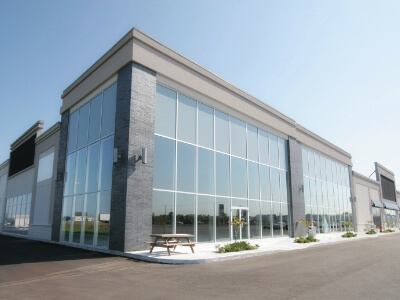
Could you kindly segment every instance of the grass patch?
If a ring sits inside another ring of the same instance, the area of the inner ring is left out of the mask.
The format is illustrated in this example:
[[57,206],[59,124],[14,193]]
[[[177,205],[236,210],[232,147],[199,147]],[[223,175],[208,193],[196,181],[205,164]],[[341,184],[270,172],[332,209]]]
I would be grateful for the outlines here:
[[370,234],[371,235],[376,234],[378,233],[374,230],[369,230],[371,231],[366,232],[366,234]]
[[356,237],[357,235],[357,234],[353,232],[348,232],[344,234],[341,236],[345,238]]
[[294,240],[294,243],[307,243],[316,242],[320,241],[314,238],[309,236],[310,237],[304,238],[305,237],[300,237]]
[[216,246],[217,250],[221,253],[230,252],[238,252],[248,250],[254,250],[260,247],[259,246],[258,244],[252,245],[248,242],[243,241],[241,242],[236,242],[222,246],[218,245]]
[[389,229],[383,231],[384,233],[388,233],[395,232],[395,230]]

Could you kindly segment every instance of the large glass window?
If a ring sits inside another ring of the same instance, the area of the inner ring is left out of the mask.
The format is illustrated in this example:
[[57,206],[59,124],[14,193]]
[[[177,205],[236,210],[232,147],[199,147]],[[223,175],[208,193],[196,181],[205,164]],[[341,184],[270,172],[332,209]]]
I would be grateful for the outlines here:
[[306,210],[315,222],[318,232],[323,233],[333,231],[340,231],[345,229],[343,223],[352,219],[352,212],[350,200],[349,174],[348,167],[307,149],[303,148],[302,154],[305,206]]
[[23,235],[27,235],[29,227],[30,214],[31,204],[31,193],[27,194],[23,194],[18,196],[8,198],[6,201],[5,210],[5,215],[3,227],[4,231],[6,232]]
[[62,213],[60,241],[82,243],[89,245],[108,247],[112,177],[113,159],[115,117],[116,95],[116,82],[70,115],[68,137],[68,152],[64,180],[64,195]]
[[230,240],[232,236],[228,222],[232,214],[231,208],[243,207],[248,223],[242,230],[242,239],[271,237],[275,228],[273,236],[277,237],[290,235],[289,229],[288,164],[287,141],[236,118],[163,86],[157,84],[156,117],[153,185],[153,233],[190,233],[195,235],[196,242],[221,242]]

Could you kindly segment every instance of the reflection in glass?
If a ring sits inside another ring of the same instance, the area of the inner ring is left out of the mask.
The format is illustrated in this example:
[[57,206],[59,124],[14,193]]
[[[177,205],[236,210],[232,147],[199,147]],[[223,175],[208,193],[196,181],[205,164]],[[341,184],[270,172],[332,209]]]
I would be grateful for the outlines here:
[[80,194],[84,193],[85,187],[86,167],[86,152],[87,148],[83,148],[85,149],[82,149],[77,152],[75,180],[75,190],[74,194]]
[[196,143],[196,108],[197,106],[196,101],[181,94],[179,94],[178,97],[178,139],[192,143]]
[[198,193],[207,194],[214,194],[214,164],[213,151],[207,150],[203,148],[198,148]]
[[264,164],[269,164],[269,150],[268,133],[262,130],[258,130],[259,134],[259,150],[260,162]]
[[153,183],[153,187],[159,189],[163,189],[174,190],[175,176],[175,142],[171,140],[161,137],[155,135],[154,158],[154,166]]
[[248,157],[247,157],[249,160],[258,161],[258,130],[255,126],[247,125],[247,153]]
[[261,223],[260,202],[261,201],[251,201],[250,199],[249,204],[249,218],[250,234],[250,238],[253,239],[260,239],[261,237],[261,226],[260,228]]
[[99,156],[99,143],[94,143],[88,147],[88,154],[86,172],[87,172],[86,181],[86,192],[96,192],[97,190],[98,178]]
[[100,138],[101,114],[102,98],[103,94],[101,92],[101,94],[94,98],[90,103],[90,112],[89,131],[88,144],[98,140]]
[[280,138],[279,139],[279,152],[280,168],[286,170],[288,170],[287,153],[287,141]]
[[84,195],[80,195],[75,197],[74,206],[74,211],[73,222],[72,226],[73,234],[72,241],[76,243],[80,243],[82,227],[82,217],[84,201]]
[[308,151],[309,170],[309,176],[313,178],[315,178],[315,168],[314,153],[310,151]]
[[271,134],[269,134],[269,144],[270,158],[270,162],[271,166],[278,167],[279,167],[279,163],[278,146],[278,138],[275,136]]
[[194,146],[184,143],[178,142],[177,147],[178,147],[177,154],[177,190],[180,191],[191,192],[195,192],[195,177],[196,163],[195,159],[196,149]]
[[243,198],[247,198],[247,180],[246,161],[235,157],[231,157],[231,173],[232,179],[231,177],[232,185],[232,196],[235,197]]
[[155,129],[156,133],[170,137],[175,138],[175,133],[176,111],[176,105],[177,93],[167,88],[157,84],[156,103]]
[[217,197],[216,200],[216,208],[217,212],[216,221],[216,241],[218,242],[229,241],[230,237],[229,230],[230,230],[230,226],[228,222],[230,217],[230,199],[228,198]]
[[78,132],[77,149],[81,148],[87,144],[88,129],[89,121],[89,112],[90,108],[89,104],[85,104],[84,106],[79,109],[79,123]]
[[60,240],[68,242],[69,241],[70,231],[70,227],[72,215],[72,197],[65,197],[63,201],[62,215],[61,224],[61,236]]
[[230,137],[229,128],[229,119],[228,115],[216,110],[215,111],[215,149],[222,152],[229,153],[229,135]]
[[281,214],[281,204],[279,203],[272,203],[273,209],[273,237],[281,237],[281,229],[282,225]]
[[74,181],[75,175],[75,164],[76,152],[67,156],[66,165],[66,171],[64,175],[64,196],[74,195],[75,179]]
[[213,149],[214,127],[214,112],[213,108],[210,107],[201,103],[198,103],[198,144],[205,147],[212,149]]
[[70,115],[69,125],[68,132],[68,153],[72,152],[72,151],[76,150],[77,136],[78,129],[79,111],[75,111],[74,113]]
[[259,188],[260,190],[259,181],[259,172],[258,168],[259,164],[248,161],[248,166],[249,194],[249,199],[259,199]]
[[271,196],[270,179],[270,168],[266,166],[262,165],[260,165],[260,177],[261,195],[261,199],[264,200],[271,200]]
[[281,207],[282,223],[283,236],[290,236],[290,227],[289,208],[289,204],[282,203]]
[[316,154],[315,153],[315,158],[314,156],[315,161],[315,165],[316,177],[317,179],[321,179],[321,171],[320,160],[320,156]]
[[97,244],[99,246],[108,247],[109,236],[110,226],[110,212],[111,194],[111,190],[106,190],[108,191],[102,191],[101,190],[99,198],[100,197],[98,205],[99,206],[97,220],[98,233]]
[[271,185],[272,197],[272,201],[276,202],[280,202],[280,193],[279,174],[279,170],[274,168],[271,168]]
[[176,234],[195,234],[194,230],[195,202],[195,195],[189,194],[185,194],[177,193],[176,196]]
[[260,202],[261,206],[261,214],[262,222],[262,236],[263,238],[267,238],[271,237],[272,224],[271,221],[271,202],[266,202],[262,201]]
[[173,218],[174,198],[174,193],[168,192],[157,191],[153,190],[152,209],[152,234],[168,234],[172,233]]
[[100,190],[111,189],[112,179],[113,157],[114,138],[112,135],[111,137],[104,139],[101,142],[100,157],[100,169],[99,180],[100,180],[99,184]]
[[116,99],[117,85],[116,83],[114,84],[104,91],[103,96],[102,118],[101,131],[101,137],[104,137],[110,134],[114,133],[115,121]]
[[85,211],[84,216],[84,243],[89,245],[93,245],[94,240],[95,224],[96,219],[97,197],[97,193],[89,193],[91,194],[87,194],[86,199]]
[[286,171],[282,171],[281,169],[280,174],[280,181],[281,198],[281,202],[289,203],[288,195],[288,179],[287,181],[288,174]]
[[219,195],[226,196],[230,196],[230,177],[229,160],[229,156],[221,153],[216,152],[215,154],[216,160],[216,194]]
[[197,210],[198,208],[197,215],[197,237],[198,235],[197,242],[210,242],[214,241],[214,224],[215,198],[208,196],[204,196],[198,195]]
[[304,183],[304,195],[305,205],[311,205],[311,197],[310,193],[309,178],[305,177],[303,177]]
[[231,117],[230,119],[231,125],[231,151],[232,155],[238,156],[244,158],[246,158],[246,124],[243,122],[235,118]]

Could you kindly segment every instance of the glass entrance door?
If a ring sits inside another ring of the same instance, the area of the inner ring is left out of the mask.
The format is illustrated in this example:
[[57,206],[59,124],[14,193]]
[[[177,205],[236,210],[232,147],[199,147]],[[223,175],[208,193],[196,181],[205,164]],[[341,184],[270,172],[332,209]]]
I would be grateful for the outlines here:
[[232,208],[231,213],[231,222],[233,221],[233,217],[234,217],[247,223],[242,226],[238,227],[234,225],[232,225],[231,235],[231,239],[234,240],[243,240],[248,239],[248,208],[239,207],[237,208]]

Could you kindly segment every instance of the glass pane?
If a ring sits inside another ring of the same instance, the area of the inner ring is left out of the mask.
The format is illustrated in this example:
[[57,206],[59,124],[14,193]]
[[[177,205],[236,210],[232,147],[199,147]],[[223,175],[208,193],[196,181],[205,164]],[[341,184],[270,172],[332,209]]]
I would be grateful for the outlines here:
[[287,158],[288,160],[287,149],[287,141],[280,138],[279,139],[279,153],[280,167],[281,169],[288,170],[288,165]]
[[79,109],[79,123],[78,132],[77,149],[81,148],[87,144],[88,131],[89,121],[89,112],[90,108],[89,104],[85,104],[84,106]]
[[303,177],[304,183],[304,195],[305,205],[311,205],[311,197],[310,193],[309,178],[305,177]]
[[110,212],[111,194],[111,190],[106,190],[108,191],[103,191],[97,194],[100,194],[98,214],[98,230],[97,245],[100,246],[108,247],[109,234],[110,228]]
[[314,153],[310,151],[308,151],[309,170],[309,176],[313,178],[315,178],[315,168]]
[[214,161],[213,152],[202,148],[198,148],[198,193],[207,194],[214,194]]
[[69,240],[70,228],[70,224],[72,216],[72,197],[65,197],[63,200],[62,218],[61,221],[61,232],[60,241],[64,241],[68,242]]
[[103,94],[101,92],[101,94],[95,97],[90,103],[90,111],[89,132],[88,143],[92,143],[100,138],[101,114],[102,102],[102,98]]
[[175,184],[175,141],[164,138],[163,137],[155,136],[154,157],[154,163],[153,186],[155,188],[160,189],[175,190],[174,182]]
[[322,194],[323,200],[323,205],[329,207],[328,195],[328,191],[327,184],[326,182],[322,182],[322,190],[323,196]]
[[84,193],[85,187],[86,166],[86,156],[87,148],[86,148],[79,150],[77,153],[76,165],[75,176],[75,194],[80,194]]
[[272,201],[276,202],[280,202],[280,193],[279,174],[279,170],[274,168],[271,168],[271,185],[272,197]]
[[222,152],[229,153],[229,119],[228,115],[216,110],[215,111],[215,149]]
[[232,195],[233,197],[246,198],[247,198],[247,178],[246,161],[242,159],[231,157],[231,165]]
[[282,225],[281,216],[281,204],[279,203],[274,203],[272,204],[273,208],[273,237],[281,237],[281,223]]
[[332,182],[332,161],[328,159],[326,159],[326,164],[327,180],[328,182]]
[[324,181],[326,181],[326,161],[325,157],[321,156],[320,158],[321,168],[321,179]]
[[101,129],[101,136],[104,137],[114,132],[115,122],[116,99],[117,88],[117,84],[114,84],[104,91],[103,96],[102,116]]
[[246,158],[246,124],[243,122],[235,118],[231,117],[230,119],[231,123],[231,151],[232,155],[238,156],[244,158]]
[[73,226],[72,224],[73,232],[73,234],[72,241],[76,243],[80,243],[81,234],[82,228],[82,217],[84,201],[84,195],[80,195],[75,197],[74,208]]
[[318,181],[317,179],[316,184],[317,198],[317,202],[319,206],[325,206],[323,202],[322,191],[321,181]]
[[278,138],[275,136],[271,134],[269,134],[269,142],[270,160],[270,165],[275,167],[279,167],[279,163],[278,148]]
[[332,180],[334,184],[337,184],[337,174],[336,163],[334,162],[332,162]]
[[64,176],[64,196],[74,195],[75,179],[75,164],[76,152],[67,156],[66,165],[66,170]]
[[196,101],[181,94],[178,94],[178,139],[192,143],[196,143],[196,109],[197,105]]
[[250,234],[250,238],[253,239],[260,239],[261,237],[261,229],[260,224],[261,220],[260,205],[260,201],[249,201],[249,218]]
[[175,138],[176,111],[176,105],[177,93],[167,88],[157,84],[156,104],[155,128],[155,132],[162,135]]
[[72,152],[72,151],[76,150],[77,137],[78,127],[79,114],[79,110],[77,111],[76,111],[70,115],[69,125],[68,134],[68,153]]
[[281,198],[281,202],[289,203],[288,195],[288,182],[287,177],[288,179],[288,173],[285,171],[280,171],[280,182]]
[[99,143],[91,144],[88,148],[87,168],[86,187],[86,192],[96,192],[98,187],[98,178],[99,156]]
[[260,175],[261,195],[261,199],[264,200],[271,200],[271,196],[270,179],[270,168],[266,166],[262,165],[260,165]]
[[249,239],[249,219],[248,214],[249,214],[248,210],[243,210],[242,208],[241,213],[241,218],[247,223],[245,224],[244,224],[241,230],[242,235],[242,239]]
[[252,199],[259,199],[260,195],[259,175],[258,164],[249,161],[248,163],[248,167],[249,193],[249,198]]
[[321,171],[320,160],[320,156],[316,154],[315,155],[315,163],[316,177],[317,179],[321,179]]
[[230,217],[230,199],[228,198],[217,197],[216,200],[216,207],[217,211],[216,222],[216,241],[218,242],[229,241],[230,239],[229,230],[230,230],[229,226],[230,226],[228,222]]
[[97,200],[97,193],[90,193],[92,194],[87,194],[86,199],[86,207],[84,215],[84,243],[89,245],[93,245],[94,240],[95,222],[96,218]]
[[258,161],[258,129],[255,127],[248,124],[247,127],[247,146],[248,144],[247,151],[248,159],[251,160],[259,162]]
[[311,204],[312,206],[316,206],[318,205],[317,198],[316,184],[315,179],[310,179],[310,192]]
[[177,190],[181,191],[190,192],[195,192],[195,183],[196,183],[195,179],[196,161],[195,162],[196,148],[188,144],[178,142],[177,165]]
[[290,226],[289,210],[289,205],[287,204],[282,203],[281,207],[282,211],[281,210],[282,218],[282,222],[283,236],[290,236],[290,230],[289,224]]
[[259,144],[260,158],[260,162],[264,164],[269,164],[269,158],[268,133],[262,130],[258,130],[259,134]]
[[100,190],[111,189],[112,181],[113,156],[114,141],[114,137],[112,136],[110,137],[105,139],[101,141],[100,158],[100,172],[99,176],[100,182],[99,181]]
[[248,206],[248,200],[240,199],[233,198],[232,201],[232,207],[243,207],[247,208]]
[[219,153],[215,152],[216,160],[216,193],[217,195],[228,196],[230,195],[230,177],[229,160],[229,156],[224,154]]
[[309,175],[308,168],[308,159],[307,150],[303,148],[302,149],[302,159],[303,171],[303,175],[307,176]]
[[262,222],[262,237],[265,238],[271,237],[271,232],[272,228],[271,223],[271,202],[267,202],[261,201],[260,204],[261,204]]
[[176,234],[195,234],[194,230],[195,202],[195,195],[189,194],[185,194],[177,193],[176,196]]
[[172,233],[173,218],[174,204],[174,193],[168,192],[157,191],[153,191],[152,206],[152,234],[168,234]]
[[213,108],[210,107],[201,103],[198,103],[198,144],[205,147],[213,149],[214,129],[214,112]]
[[197,237],[198,235],[197,242],[214,242],[214,223],[215,199],[214,197],[204,196],[198,195],[198,202],[197,209],[198,207],[197,216]]

